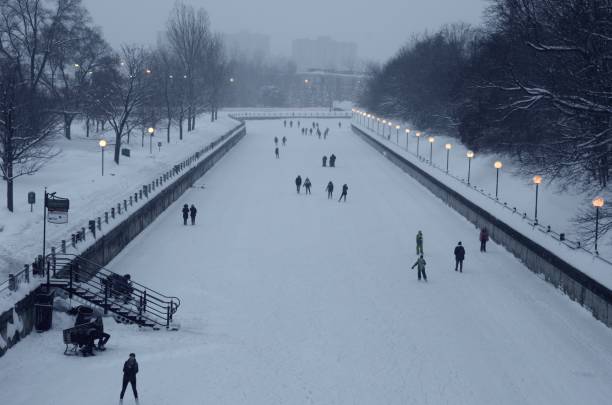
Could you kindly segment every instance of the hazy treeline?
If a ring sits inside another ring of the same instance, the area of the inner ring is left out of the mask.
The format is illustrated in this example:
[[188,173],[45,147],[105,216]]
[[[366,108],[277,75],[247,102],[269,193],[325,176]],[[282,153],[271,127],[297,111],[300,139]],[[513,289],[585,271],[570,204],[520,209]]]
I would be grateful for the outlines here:
[[178,124],[179,138],[183,137],[184,128],[188,131],[195,129],[197,116],[207,110],[215,120],[229,80],[228,67],[220,37],[212,31],[206,11],[177,3],[169,16],[165,32],[161,35],[156,47],[148,48],[130,43],[113,50],[106,42],[100,30],[95,26],[80,0],[3,0],[0,4],[0,172],[7,185],[7,208],[13,212],[13,182],[19,176],[36,172],[55,153],[49,138],[60,133],[70,140],[73,121],[77,118],[84,120],[88,137],[91,126],[110,125],[114,147],[114,161],[119,164],[122,144],[128,142],[135,131],[144,140],[146,128],[155,127],[158,135],[163,133],[159,126],[164,125],[166,142],[170,142],[172,124]]

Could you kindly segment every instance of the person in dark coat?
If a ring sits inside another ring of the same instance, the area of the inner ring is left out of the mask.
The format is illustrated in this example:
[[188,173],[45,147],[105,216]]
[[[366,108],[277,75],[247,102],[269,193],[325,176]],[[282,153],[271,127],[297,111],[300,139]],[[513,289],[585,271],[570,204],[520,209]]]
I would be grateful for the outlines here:
[[462,272],[463,267],[463,263],[465,256],[465,250],[463,246],[461,241],[459,241],[457,246],[455,247],[454,252],[456,264],[455,267],[455,271],[459,271]]
[[333,181],[329,181],[326,187],[326,190],[328,195],[328,199],[332,199],[333,197],[333,192],[334,186],[332,182]]
[[313,133],[313,129],[311,128],[310,127],[309,132],[309,133],[311,137]]
[[197,211],[196,207],[192,204],[190,208],[190,211],[191,225],[195,225],[195,220],[197,212]]
[[293,126],[293,122],[291,119],[290,124],[290,128],[294,127]]
[[487,229],[485,228],[483,228],[480,233],[479,239],[480,241],[480,251],[482,252],[486,252],[486,245],[489,239],[489,234]]
[[279,149],[277,146],[275,149],[275,156],[278,160],[279,156]]
[[416,251],[417,255],[422,255],[423,253],[423,235],[421,230],[419,230],[416,236]]
[[295,183],[298,195],[300,192],[301,185],[302,183],[302,179],[300,175],[298,175],[295,180]]
[[287,121],[285,119],[284,121],[284,127],[288,126],[287,125]]
[[95,333],[94,338],[98,340],[97,349],[101,351],[106,350],[105,346],[110,338],[110,334],[104,332],[103,320],[101,316],[97,316],[93,322],[95,329]]
[[339,129],[340,127],[341,129],[342,124],[340,121],[338,124]]
[[346,184],[344,184],[342,188],[342,192],[340,197],[338,201],[339,203],[344,197],[344,202],[346,202],[346,200],[348,189],[348,185]]
[[287,138],[284,136],[283,135],[282,141],[282,145],[285,146],[286,144]]
[[333,153],[330,157],[329,166],[331,167],[335,167],[336,157]]
[[182,209],[183,221],[184,219],[184,225],[187,225],[187,220],[189,216],[189,208],[187,204],[184,204],[183,208]]
[[136,385],[136,375],[139,371],[137,362],[136,357],[134,353],[130,353],[128,360],[124,363],[123,372],[123,377],[122,388],[120,398],[122,400],[124,396],[128,383],[131,385],[135,399],[138,399],[138,395]]
[[322,161],[322,166],[325,167],[327,166],[327,156],[323,156]]
[[312,185],[310,180],[308,179],[310,178],[306,178],[304,182],[304,185],[306,194],[311,194],[311,185]]
[[278,136],[277,138],[275,135],[274,140],[275,145],[278,145]]
[[297,124],[298,128],[300,128],[301,124],[299,120],[298,119]]
[[420,281],[422,276],[426,282],[427,280],[427,276],[425,270],[426,262],[422,254],[421,254],[417,260],[413,265],[411,268],[412,269],[416,266],[417,266],[418,272],[418,280]]

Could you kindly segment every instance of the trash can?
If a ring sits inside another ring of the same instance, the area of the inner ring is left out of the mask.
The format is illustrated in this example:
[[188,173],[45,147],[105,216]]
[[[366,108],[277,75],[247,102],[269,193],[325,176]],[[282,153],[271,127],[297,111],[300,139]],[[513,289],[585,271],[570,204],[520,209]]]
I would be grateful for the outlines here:
[[36,294],[35,299],[35,328],[37,332],[42,332],[46,331],[50,329],[52,325],[53,303],[53,292],[46,293],[40,293]]

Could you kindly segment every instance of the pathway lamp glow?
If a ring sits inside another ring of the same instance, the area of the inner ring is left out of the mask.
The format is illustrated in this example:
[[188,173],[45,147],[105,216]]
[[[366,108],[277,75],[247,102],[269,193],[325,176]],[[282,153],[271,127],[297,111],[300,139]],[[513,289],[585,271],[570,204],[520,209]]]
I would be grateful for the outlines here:
[[471,161],[474,157],[474,152],[470,150],[468,150],[466,154],[466,155],[468,159],[468,167],[467,184],[470,185],[471,166]]
[[596,198],[592,200],[592,204],[596,209],[596,217],[595,238],[595,254],[598,255],[598,238],[599,216],[599,210],[603,207],[605,202],[603,197],[596,197]]
[[430,156],[429,160],[430,166],[432,163],[433,149],[433,145],[435,141],[435,138],[432,136],[431,135],[428,139],[428,141],[430,144]]
[[99,144],[99,145],[101,149],[101,175],[104,176],[104,151],[107,146],[107,141],[104,139],[100,139]]
[[496,201],[498,198],[499,180],[499,172],[500,170],[503,166],[501,162],[500,161],[496,161],[494,164],[494,166],[496,170],[496,186],[495,195]]
[[450,143],[446,143],[448,144],[445,144],[446,154],[446,171],[447,175],[449,171],[449,160],[450,150],[452,149],[452,145]]
[[415,134],[415,135],[417,138],[417,157],[420,158],[419,150],[420,144],[420,140],[421,134],[418,130]]
[[535,225],[539,224],[538,223],[538,201],[539,185],[540,185],[542,181],[542,177],[539,175],[537,175],[533,177],[533,182],[536,186],[535,199],[535,214],[534,212]]
[[406,128],[408,129],[405,129],[406,137],[406,150],[408,150],[409,139],[410,129]]
[[155,129],[156,128],[150,127],[149,127],[147,131],[149,133],[150,137],[150,154],[152,154],[152,140],[154,135]]
[[399,144],[399,135],[400,125],[396,125],[396,144]]

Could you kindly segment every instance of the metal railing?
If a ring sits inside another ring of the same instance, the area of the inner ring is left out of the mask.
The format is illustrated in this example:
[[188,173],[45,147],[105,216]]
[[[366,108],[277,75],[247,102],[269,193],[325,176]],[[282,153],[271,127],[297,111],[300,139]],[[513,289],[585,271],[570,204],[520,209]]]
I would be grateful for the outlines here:
[[295,118],[293,119],[304,118],[351,118],[352,114],[350,111],[316,111],[308,112],[304,111],[284,112],[239,112],[228,114],[231,118],[242,121],[244,120],[273,119]]
[[[528,223],[531,227],[552,238],[573,250],[582,250],[592,255],[597,259],[609,265],[612,265],[611,261],[590,250],[583,244],[580,241],[568,239],[565,234],[554,231],[550,225],[541,224],[525,212],[521,212],[514,206],[510,206],[507,202],[503,202],[496,198],[489,192],[475,185],[467,183],[467,179],[458,176],[446,171],[446,169],[435,164],[424,157],[402,147],[402,152],[409,154],[422,163],[436,170],[444,175],[461,183],[466,187],[478,193],[510,213],[517,216],[522,220]],[[364,133],[368,135],[374,135],[394,145],[399,146],[399,143],[394,142],[390,139],[394,136],[390,133],[384,136],[377,132],[376,128],[370,128],[359,120],[359,116],[353,116],[352,124]]]

